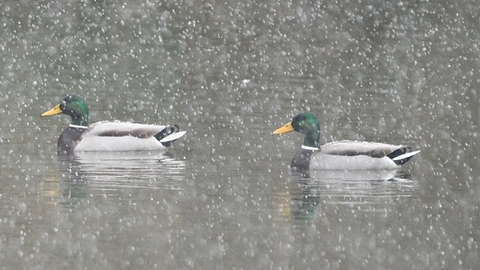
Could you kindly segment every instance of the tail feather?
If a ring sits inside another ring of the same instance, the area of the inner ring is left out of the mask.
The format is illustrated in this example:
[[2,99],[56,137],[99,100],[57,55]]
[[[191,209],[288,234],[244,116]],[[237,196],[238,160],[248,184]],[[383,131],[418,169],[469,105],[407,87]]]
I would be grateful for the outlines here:
[[391,159],[398,165],[402,165],[409,161],[412,157],[420,152],[421,151],[411,151],[413,150],[409,147],[402,147],[404,148],[400,148],[387,155],[390,159]]
[[163,146],[168,147],[172,145],[177,139],[181,137],[186,133],[185,131],[181,132],[180,133],[180,128],[176,125],[172,125],[174,126],[170,126],[166,127],[161,131],[154,136]]

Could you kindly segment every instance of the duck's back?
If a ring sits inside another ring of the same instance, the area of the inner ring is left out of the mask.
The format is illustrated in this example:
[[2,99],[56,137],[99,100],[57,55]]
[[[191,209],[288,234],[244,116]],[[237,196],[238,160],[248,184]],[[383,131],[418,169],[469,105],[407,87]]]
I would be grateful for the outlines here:
[[167,127],[164,126],[133,123],[125,122],[98,122],[89,126],[88,130],[85,131],[81,139],[75,148],[75,151],[126,151],[163,150],[166,148],[154,136]]
[[329,143],[322,146],[321,151],[322,153],[326,154],[342,156],[350,156],[365,155],[373,157],[380,158],[384,157],[398,149],[405,146],[399,145],[394,145],[374,142],[354,141],[345,140],[341,141]]

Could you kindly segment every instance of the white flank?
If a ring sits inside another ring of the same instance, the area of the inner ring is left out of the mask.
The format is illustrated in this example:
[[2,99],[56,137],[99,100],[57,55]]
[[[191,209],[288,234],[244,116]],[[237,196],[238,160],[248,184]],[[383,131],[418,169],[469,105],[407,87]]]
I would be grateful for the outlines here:
[[333,181],[329,183],[334,185],[335,181],[340,181],[336,183],[343,185],[342,186],[346,183],[343,181],[361,180],[359,181],[380,180],[385,180],[383,181],[394,179],[397,174],[397,169],[389,169],[367,170],[319,170],[315,169],[310,171],[310,179],[320,179],[323,181]]
[[75,148],[75,150],[80,152],[85,151],[144,151],[165,150],[166,148],[157,140],[153,137],[147,138],[138,138],[130,136],[113,137],[89,136],[83,138],[78,144]]
[[379,158],[374,158],[366,155],[346,156],[323,154],[321,152],[311,157],[310,169],[313,170],[388,170],[395,169],[399,167],[393,160],[387,157]]

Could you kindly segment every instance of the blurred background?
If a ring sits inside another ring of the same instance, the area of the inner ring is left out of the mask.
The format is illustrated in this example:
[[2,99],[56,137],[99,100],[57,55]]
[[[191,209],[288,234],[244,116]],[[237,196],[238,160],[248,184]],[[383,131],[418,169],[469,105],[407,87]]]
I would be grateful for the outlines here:
[[[480,48],[479,6],[475,1],[188,1],[1,1],[0,5],[0,137],[1,158],[0,207],[0,269],[57,269],[66,267],[96,269],[473,269],[479,265],[479,208],[478,121],[480,114],[477,97]],[[311,111],[319,117],[322,130],[322,143],[345,139],[404,144],[423,151],[399,171],[395,181],[382,181],[379,176],[365,181],[316,173],[306,177],[290,174],[289,162],[303,141],[299,133],[272,137],[271,133],[301,111]],[[84,156],[69,161],[56,157],[56,140],[71,120],[64,116],[41,118],[40,114],[56,105],[68,93],[84,96],[90,107],[90,121],[117,120],[157,124],[177,124],[188,133],[167,152],[157,156],[128,155]]]

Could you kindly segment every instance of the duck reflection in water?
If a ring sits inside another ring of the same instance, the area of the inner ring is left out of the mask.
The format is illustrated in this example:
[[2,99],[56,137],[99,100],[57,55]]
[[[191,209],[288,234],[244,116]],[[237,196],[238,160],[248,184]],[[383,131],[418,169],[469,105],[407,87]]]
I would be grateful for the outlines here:
[[381,212],[385,210],[385,205],[397,200],[401,200],[412,196],[418,189],[419,185],[417,181],[411,179],[410,175],[402,172],[392,171],[355,173],[340,171],[331,172],[325,171],[308,171],[303,173],[295,172],[292,173],[292,179],[287,186],[275,194],[276,207],[280,218],[297,222],[300,221],[308,223],[293,223],[297,226],[304,226],[311,222],[317,223],[319,220],[323,222],[329,222],[323,217],[330,216],[329,212],[334,211],[338,211],[339,207],[357,211],[377,211]]
[[184,188],[185,170],[185,161],[175,158],[171,153],[153,153],[119,152],[115,153],[109,152],[87,152],[89,153],[70,155],[72,154],[58,155],[60,168],[58,172],[53,173],[46,181],[46,187],[44,191],[44,195],[51,203],[60,204],[67,208],[80,204],[93,193],[98,195],[102,194],[105,196],[118,196],[118,193],[126,192],[125,189],[167,189],[180,190]]

